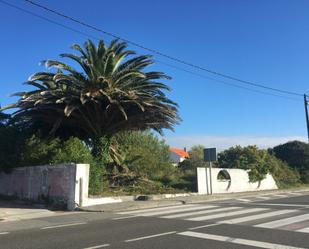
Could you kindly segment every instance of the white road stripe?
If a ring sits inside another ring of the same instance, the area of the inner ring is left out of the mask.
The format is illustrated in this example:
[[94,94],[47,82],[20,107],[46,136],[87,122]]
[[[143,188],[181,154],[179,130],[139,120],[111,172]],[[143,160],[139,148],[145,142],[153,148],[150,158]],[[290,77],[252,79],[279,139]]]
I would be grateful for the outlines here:
[[209,227],[221,225],[217,223],[213,223],[215,224],[211,224],[200,226],[189,228],[187,229],[192,230],[196,230],[197,229]]
[[304,214],[302,215],[296,216],[288,218],[276,220],[271,222],[264,223],[256,225],[255,226],[255,227],[272,228],[277,228],[283,226],[288,225],[299,222],[307,220],[309,220],[309,214]]
[[229,211],[237,209],[243,209],[240,207],[228,207],[226,208],[218,208],[214,209],[206,210],[195,212],[184,213],[172,215],[162,216],[159,218],[169,218],[167,219],[176,218],[185,217],[189,216],[205,214],[214,213],[216,212]]
[[[277,203],[259,203],[255,202],[254,204],[253,202],[252,205],[257,206],[255,205],[269,206],[273,206],[288,207],[297,207],[308,208],[309,206],[309,205],[293,204]],[[248,203],[250,204],[252,203],[250,203]]]
[[95,249],[102,248],[110,246],[110,244],[102,244],[104,245],[99,245],[85,248],[83,249]]
[[178,233],[178,235],[182,235],[187,236],[204,239],[219,241],[229,243],[237,244],[262,248],[271,249],[306,249],[304,248],[296,247],[285,245],[259,241],[243,239],[217,235],[201,233],[186,231],[187,232]]
[[58,228],[65,227],[74,226],[88,224],[84,222],[79,222],[81,223],[74,223],[66,224],[51,226],[49,226],[41,228],[41,230],[49,229]]
[[288,194],[291,195],[297,195],[295,196],[304,195],[301,193],[296,193],[292,192]]
[[289,197],[286,195],[274,194],[276,195],[270,195],[273,197],[281,197],[279,198],[285,197]]
[[171,206],[158,208],[144,209],[131,211],[121,212],[117,213],[120,214],[127,215],[133,214],[137,214],[147,212],[163,210],[175,209],[180,208],[187,207],[198,206],[196,205],[190,204],[188,205],[183,205]]
[[268,200],[271,198],[269,197],[264,196],[260,196],[258,197],[254,197],[258,199]]
[[300,193],[307,193],[308,192],[309,194],[308,189],[306,189],[302,190],[295,191],[293,192]]
[[217,206],[201,206],[185,207],[184,205],[184,207],[180,209],[176,209],[160,211],[156,211],[144,213],[138,214],[138,216],[150,216],[161,215],[175,213],[179,213],[188,211],[199,210],[213,208],[219,207]]
[[132,218],[136,218],[138,216],[127,216],[123,217],[120,217],[112,218],[112,220],[119,220]]
[[177,231],[172,231],[170,232],[163,233],[152,235],[146,236],[132,239],[126,240],[124,241],[127,242],[131,242],[141,240],[152,238],[166,235],[173,234],[177,233]]
[[0,236],[1,235],[9,234],[9,232],[0,232]]
[[296,231],[298,232],[309,233],[309,227],[305,227],[307,228],[303,228]]
[[237,218],[228,220],[226,220],[218,222],[218,223],[227,224],[234,224],[241,223],[249,221],[261,219],[276,216],[286,214],[294,212],[297,212],[297,210],[280,210],[278,211],[268,212],[266,213],[254,215]]
[[222,218],[226,217],[239,215],[243,214],[256,212],[260,211],[269,210],[265,208],[253,208],[251,209],[243,209],[239,211],[229,212],[224,213],[216,214],[205,216],[196,217],[187,219],[184,220],[195,221],[203,221],[213,219]]
[[251,200],[249,199],[236,199],[236,201],[247,202],[251,202]]

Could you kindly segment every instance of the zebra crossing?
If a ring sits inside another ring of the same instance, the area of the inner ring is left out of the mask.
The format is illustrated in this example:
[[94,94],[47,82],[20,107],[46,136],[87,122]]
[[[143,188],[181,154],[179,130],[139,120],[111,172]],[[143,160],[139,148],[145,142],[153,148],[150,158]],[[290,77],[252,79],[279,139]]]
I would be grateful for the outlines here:
[[245,198],[239,198],[234,200],[234,202],[244,203],[253,202],[257,202],[271,200],[285,198],[295,197],[304,195],[309,193],[308,191],[292,191],[294,192],[280,193],[282,194],[269,193],[253,197]]
[[305,233],[309,233],[309,216],[308,209],[293,209],[289,208],[285,209],[275,209],[266,207],[234,206],[225,206],[214,204],[191,204],[187,205],[182,205],[148,209],[122,212],[117,214],[135,217],[155,217],[163,219],[177,219],[194,222],[209,222],[217,224],[232,224],[256,227],[258,228],[275,229],[285,230]]

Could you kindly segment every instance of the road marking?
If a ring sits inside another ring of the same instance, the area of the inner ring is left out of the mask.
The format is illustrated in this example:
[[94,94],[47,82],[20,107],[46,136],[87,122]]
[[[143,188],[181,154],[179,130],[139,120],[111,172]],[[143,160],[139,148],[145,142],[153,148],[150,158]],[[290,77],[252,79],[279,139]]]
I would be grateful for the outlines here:
[[200,226],[189,228],[187,229],[192,230],[196,230],[197,229],[209,227],[221,225],[218,223],[213,223],[215,224],[211,224]]
[[309,227],[305,227],[307,228],[303,228],[296,231],[298,232],[309,233]]
[[159,218],[165,218],[169,219],[173,218],[177,218],[190,216],[203,214],[207,214],[212,213],[225,211],[239,209],[243,209],[240,207],[226,207],[228,208],[224,208],[214,209],[206,210],[195,212],[184,213],[172,215],[162,216]]
[[254,215],[238,218],[227,220],[221,221],[217,223],[226,224],[234,224],[241,223],[254,220],[266,218],[276,216],[290,213],[299,211],[297,210],[281,210],[277,211],[269,212],[266,213]]
[[281,197],[279,198],[285,197],[289,197],[287,195],[283,195],[275,194],[276,195],[271,195],[271,197]]
[[119,220],[132,218],[136,218],[138,216],[127,216],[123,217],[120,217],[112,218],[112,220]]
[[295,191],[293,192],[300,193],[307,193],[308,192],[309,194],[308,189],[304,189],[306,190],[301,190]]
[[198,206],[196,205],[190,204],[188,205],[183,205],[171,206],[167,207],[155,208],[139,210],[130,211],[122,212],[117,213],[120,214],[124,214],[122,215],[131,214],[136,214],[153,211],[165,210],[181,208],[186,207]]
[[140,214],[137,215],[140,216],[151,216],[167,214],[174,213],[179,213],[189,211],[205,209],[214,208],[219,207],[217,206],[198,206],[188,207],[184,206],[181,208],[169,210],[158,211],[148,212],[144,212]]
[[236,201],[247,202],[251,202],[253,200],[247,199],[236,199]]
[[1,235],[9,234],[9,232],[0,232],[0,236]]
[[152,235],[146,236],[132,239],[126,240],[124,241],[127,242],[132,242],[136,241],[141,240],[152,238],[166,235],[173,234],[177,233],[177,231],[173,231],[169,232],[163,233]]
[[260,197],[255,197],[256,199],[260,199],[269,200],[270,198],[271,197],[262,196],[258,196]]
[[91,247],[83,248],[86,249],[96,249],[110,246],[110,244],[102,244],[104,245],[99,245]]
[[256,203],[257,202],[251,204],[255,206],[257,205],[268,206],[273,206],[288,207],[302,207],[306,208],[309,207],[309,205],[293,204],[277,203],[260,203],[262,202]]
[[295,196],[304,195],[301,193],[296,193],[292,192],[288,194],[291,195],[297,195]]
[[207,216],[203,216],[186,219],[184,220],[195,221],[203,221],[213,219],[226,217],[230,216],[234,216],[243,214],[256,212],[260,211],[269,210],[265,208],[253,208],[251,209],[243,209],[239,211],[230,212],[217,214]]
[[217,235],[201,233],[196,232],[186,231],[187,232],[178,233],[178,235],[182,235],[187,236],[204,239],[219,241],[229,243],[237,244],[262,248],[271,249],[306,249],[304,248],[296,247],[279,244],[270,243],[268,242],[264,242],[252,240],[243,239]]
[[261,224],[255,225],[255,227],[272,228],[276,228],[295,223],[302,221],[309,220],[309,214],[302,214],[304,215],[294,216],[289,218],[281,219],[270,222],[263,223]]
[[49,229],[58,228],[72,226],[83,225],[88,223],[82,222],[81,223],[77,223],[63,224],[61,225],[49,226],[41,228],[41,230]]

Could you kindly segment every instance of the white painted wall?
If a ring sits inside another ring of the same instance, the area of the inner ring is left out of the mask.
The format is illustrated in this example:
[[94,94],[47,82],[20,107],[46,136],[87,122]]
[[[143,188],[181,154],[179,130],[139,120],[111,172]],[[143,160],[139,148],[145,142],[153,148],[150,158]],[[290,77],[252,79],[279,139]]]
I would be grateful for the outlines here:
[[89,176],[89,164],[76,164],[75,181],[74,201],[74,208],[77,206],[83,206],[83,202],[87,200],[88,196]]
[[[251,183],[249,180],[248,174],[246,170],[238,169],[216,168],[212,168],[211,173],[211,180],[210,177],[210,172],[209,168],[197,168],[198,192],[200,194],[210,194],[211,187],[209,182],[212,182],[212,194],[221,193],[226,193],[241,192],[252,191],[267,190],[278,189],[278,188],[272,176],[273,175],[268,174],[265,179],[260,182]],[[218,180],[217,177],[221,170],[227,171],[230,176],[231,180]]]

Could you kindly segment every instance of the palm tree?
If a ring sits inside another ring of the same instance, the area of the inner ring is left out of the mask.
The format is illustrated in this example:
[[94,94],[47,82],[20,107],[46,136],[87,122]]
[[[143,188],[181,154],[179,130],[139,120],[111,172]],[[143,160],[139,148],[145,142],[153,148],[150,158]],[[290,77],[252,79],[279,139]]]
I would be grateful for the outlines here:
[[43,61],[45,65],[52,70],[45,72],[39,72],[31,76],[26,84],[33,86],[35,90],[13,94],[20,97],[16,103],[5,108],[19,108],[13,113],[12,117],[30,127],[49,132],[49,134],[63,137],[76,136],[91,144],[94,155],[103,155],[110,146],[111,137],[120,131],[153,129],[161,134],[163,129],[172,129],[180,120],[178,115],[177,104],[168,98],[163,91],[170,90],[166,85],[158,81],[171,78],[161,72],[144,72],[145,68],[154,63],[151,56],[146,55],[140,56],[133,56],[135,52],[127,49],[127,43],[115,40],[107,47],[101,39],[96,47],[92,41],[88,40],[83,47],[75,43],[72,47],[79,55],[65,53],[60,55],[61,58],[69,59],[80,67],[80,71],[65,62],[50,60]]

